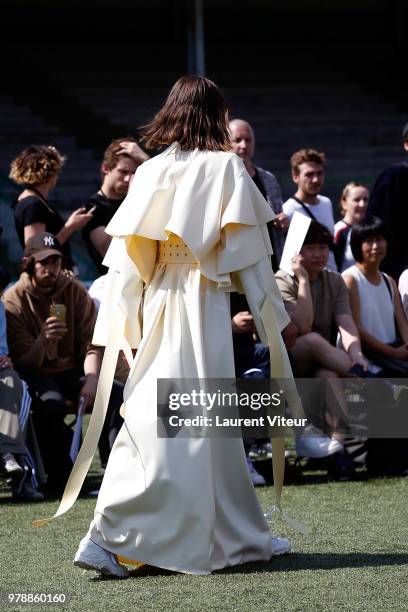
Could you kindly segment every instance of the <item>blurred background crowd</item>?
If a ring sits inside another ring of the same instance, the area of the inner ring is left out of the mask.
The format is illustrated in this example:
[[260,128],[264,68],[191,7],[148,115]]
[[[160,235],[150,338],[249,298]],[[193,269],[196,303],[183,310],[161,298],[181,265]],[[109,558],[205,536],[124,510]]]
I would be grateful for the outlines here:
[[[6,3],[7,25],[3,42],[7,60],[0,96],[0,241],[2,301],[0,311],[1,346],[0,469],[16,500],[33,500],[60,494],[71,467],[72,422],[80,399],[85,410],[93,405],[101,357],[100,349],[91,345],[93,326],[103,290],[103,257],[111,240],[104,230],[125,196],[137,167],[158,151],[145,152],[136,128],[147,123],[161,104],[170,84],[183,72],[205,73],[223,89],[230,111],[231,146],[277,216],[268,228],[274,251],[271,263],[292,323],[283,335],[297,376],[331,379],[335,410],[328,418],[323,408],[307,435],[296,437],[295,456],[320,462],[332,477],[345,480],[356,476],[356,468],[363,465],[373,474],[405,473],[408,466],[406,441],[372,441],[347,435],[347,409],[337,397],[335,380],[356,374],[381,378],[405,377],[408,362],[407,285],[408,249],[405,238],[408,192],[408,100],[402,77],[408,49],[404,35],[408,14],[406,2],[338,1],[326,4],[313,0],[285,3],[256,0],[250,4],[225,0],[132,2],[128,0],[65,2],[19,0]],[[253,320],[242,296],[232,295],[231,314],[237,376],[269,377],[268,351],[254,337]],[[118,411],[128,365],[120,359],[99,451],[103,467],[121,421]],[[296,211],[312,219],[301,253],[293,259],[292,275],[278,268],[291,218]],[[268,440],[245,440],[248,467],[255,486],[268,483],[271,452]]]

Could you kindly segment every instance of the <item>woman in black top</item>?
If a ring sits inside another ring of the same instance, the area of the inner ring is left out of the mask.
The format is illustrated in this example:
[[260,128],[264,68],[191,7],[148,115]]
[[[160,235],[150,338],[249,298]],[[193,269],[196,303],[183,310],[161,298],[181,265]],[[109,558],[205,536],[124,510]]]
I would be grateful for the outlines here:
[[59,173],[66,159],[54,147],[43,145],[32,145],[21,152],[11,163],[10,179],[25,188],[13,204],[16,229],[22,248],[26,245],[28,239],[40,232],[47,231],[54,234],[62,245],[64,253],[64,265],[70,269],[73,265],[69,240],[72,233],[83,228],[92,217],[92,213],[83,208],[79,208],[72,213],[65,222],[59,214],[48,201],[48,194],[58,181]]

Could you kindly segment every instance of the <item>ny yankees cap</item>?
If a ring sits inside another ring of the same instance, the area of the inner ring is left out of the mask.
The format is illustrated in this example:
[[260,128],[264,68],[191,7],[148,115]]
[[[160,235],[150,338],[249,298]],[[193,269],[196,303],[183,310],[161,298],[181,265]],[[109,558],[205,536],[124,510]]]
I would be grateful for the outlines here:
[[41,261],[52,255],[62,256],[62,248],[56,237],[52,234],[48,232],[42,232],[30,238],[27,242],[24,252],[25,257],[33,256],[36,261]]

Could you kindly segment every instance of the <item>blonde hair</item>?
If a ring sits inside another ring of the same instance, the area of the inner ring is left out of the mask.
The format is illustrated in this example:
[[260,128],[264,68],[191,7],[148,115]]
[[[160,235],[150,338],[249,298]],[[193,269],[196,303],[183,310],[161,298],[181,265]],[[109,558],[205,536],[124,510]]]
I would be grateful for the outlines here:
[[367,187],[363,184],[359,182],[354,181],[350,181],[352,182],[347,183],[343,189],[339,202],[340,214],[344,217],[346,211],[344,207],[344,204],[348,197],[349,197],[351,189],[358,187],[359,187],[363,188],[367,190],[367,193],[369,191]]
[[40,185],[45,183],[60,171],[64,163],[66,158],[59,153],[55,147],[44,145],[32,145],[25,149],[11,162],[9,178],[19,185]]

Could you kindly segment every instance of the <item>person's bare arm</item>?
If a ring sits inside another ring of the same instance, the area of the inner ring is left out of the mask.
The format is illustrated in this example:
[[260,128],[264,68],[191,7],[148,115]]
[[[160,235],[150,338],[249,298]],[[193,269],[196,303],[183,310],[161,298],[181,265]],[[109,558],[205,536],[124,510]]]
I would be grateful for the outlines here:
[[92,350],[86,354],[84,362],[85,381],[80,392],[79,397],[84,397],[84,408],[85,408],[93,404],[95,399],[102,357],[102,350]]
[[125,154],[131,157],[140,164],[150,159],[149,155],[141,149],[141,147],[135,142],[124,141],[120,143],[121,148],[116,152],[117,155],[121,155]]
[[293,323],[297,326],[299,336],[311,332],[314,318],[314,312],[313,303],[309,279],[307,272],[302,265],[302,259],[301,255],[296,255],[292,261],[292,269],[298,280],[298,292],[296,304],[291,307],[289,314]]
[[55,235],[61,244],[65,243],[75,231],[82,229],[92,218],[92,211],[87,212],[85,207],[81,207],[73,212],[68,218],[61,230]]
[[112,237],[105,232],[105,227],[101,226],[91,231],[89,235],[92,243],[95,248],[98,252],[101,257],[104,257],[111,242]]
[[28,225],[24,226],[24,244],[27,244],[27,241],[34,236],[42,232],[46,231],[46,227],[44,223],[35,223]]
[[363,366],[364,370],[368,370],[368,363],[363,354],[362,351],[358,328],[353,318],[350,314],[340,314],[335,317],[336,322],[341,338],[344,349],[348,354],[353,364],[359,364]]

